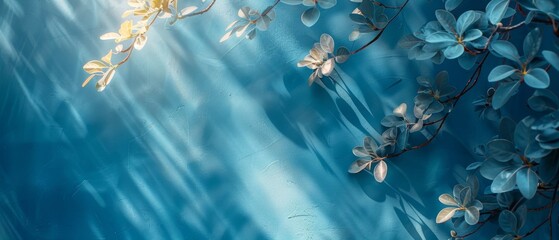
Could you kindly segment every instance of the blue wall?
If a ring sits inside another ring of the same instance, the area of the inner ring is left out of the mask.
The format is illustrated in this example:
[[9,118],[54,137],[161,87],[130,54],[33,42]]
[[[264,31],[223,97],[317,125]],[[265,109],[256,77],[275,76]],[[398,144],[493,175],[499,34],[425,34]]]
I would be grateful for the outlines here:
[[414,77],[450,68],[453,72],[451,82],[459,87],[468,73],[449,64],[434,66],[429,63],[409,61],[405,52],[394,45],[401,36],[416,29],[425,21],[434,19],[433,10],[443,7],[441,1],[413,1],[382,39],[338,68],[343,78],[341,84],[307,87],[306,80],[311,71],[295,67],[323,32],[331,34],[338,45],[355,49],[366,40],[353,44],[346,39],[350,32],[348,14],[356,6],[343,0],[333,9],[324,11],[317,25],[307,29],[299,20],[303,6],[279,5],[276,10],[278,18],[267,32],[260,32],[254,41],[233,39],[223,44],[218,43],[224,28],[236,18],[236,9],[244,5],[262,8],[273,1],[218,1],[212,11],[202,16],[181,21],[171,28],[157,22],[150,32],[147,46],[122,67],[109,87],[99,94],[92,86],[81,88],[81,82],[88,76],[80,69],[85,62],[103,56],[114,43],[99,40],[100,34],[118,29],[121,12],[126,9],[126,1],[98,0],[1,0],[0,5],[0,231],[1,239],[349,239],[447,239],[451,224],[435,224],[434,218],[442,206],[436,199],[439,194],[449,191],[465,174],[462,169],[473,160],[472,147],[494,135],[492,124],[479,121],[470,102],[485,91],[487,83],[482,81],[477,92],[472,92],[459,104],[442,133],[428,148],[389,161],[389,172],[385,184],[379,184],[367,173],[349,175],[346,169],[354,159],[351,150],[367,135],[378,135],[380,119],[401,102],[411,103],[417,87]]

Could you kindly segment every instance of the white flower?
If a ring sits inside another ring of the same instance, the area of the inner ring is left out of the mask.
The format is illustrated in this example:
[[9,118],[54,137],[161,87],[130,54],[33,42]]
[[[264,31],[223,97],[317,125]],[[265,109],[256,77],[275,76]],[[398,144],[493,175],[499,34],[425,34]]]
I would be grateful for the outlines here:
[[308,80],[308,84],[312,85],[316,78],[321,78],[324,76],[330,76],[335,66],[335,58],[330,56],[330,54],[333,55],[334,46],[334,42],[331,36],[327,34],[322,34],[320,39],[320,43],[315,43],[313,47],[309,52],[307,56],[296,65],[299,67],[307,67],[315,71],[311,75]]

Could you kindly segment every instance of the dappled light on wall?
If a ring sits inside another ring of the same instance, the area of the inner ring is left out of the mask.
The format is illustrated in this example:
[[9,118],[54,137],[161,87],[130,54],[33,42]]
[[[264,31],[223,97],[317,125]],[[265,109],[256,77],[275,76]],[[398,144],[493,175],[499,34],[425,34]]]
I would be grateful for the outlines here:
[[0,128],[0,237],[8,239],[495,239],[556,239],[559,234],[559,83],[559,6],[552,0],[429,1],[425,0],[85,0],[22,1],[0,0],[0,75],[0,113],[4,121]]

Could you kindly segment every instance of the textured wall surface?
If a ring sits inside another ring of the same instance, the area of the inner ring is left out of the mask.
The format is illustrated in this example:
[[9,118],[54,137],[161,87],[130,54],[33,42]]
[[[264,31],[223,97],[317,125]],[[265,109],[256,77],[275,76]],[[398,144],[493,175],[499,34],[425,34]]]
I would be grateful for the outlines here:
[[[449,225],[435,223],[434,218],[442,206],[437,200],[438,195],[449,190],[464,174],[461,169],[473,160],[472,147],[494,135],[494,126],[478,120],[470,102],[485,91],[472,92],[461,102],[441,134],[431,146],[389,162],[389,172],[385,183],[379,184],[367,173],[349,175],[346,169],[354,159],[351,150],[367,135],[379,136],[381,118],[404,100],[411,103],[417,87],[415,77],[421,74],[431,74],[450,65],[437,66],[408,60],[405,52],[394,46],[402,34],[415,30],[426,20],[433,19],[432,12],[443,5],[438,1],[415,1],[377,43],[339,67],[344,82],[308,87],[306,83],[310,70],[295,67],[323,32],[331,33],[338,46],[344,45],[354,49],[366,40],[353,44],[347,40],[350,23],[347,15],[355,6],[341,0],[334,9],[324,11],[317,25],[307,29],[300,21],[301,6],[279,5],[276,10],[277,17],[268,32],[260,32],[253,41],[233,39],[220,45],[219,39],[228,23],[236,19],[236,9],[244,5],[262,8],[273,1],[221,1],[207,14],[182,21],[171,27],[157,22],[149,34],[148,45],[120,69],[110,86],[103,93],[97,93],[92,85],[81,89],[81,83],[87,76],[81,68],[86,61],[103,56],[114,44],[97,38],[103,33],[116,30],[121,21],[120,14],[127,8],[126,1],[100,0],[1,0],[0,5],[0,229],[1,239],[403,239],[447,239]],[[458,84],[466,79],[466,71],[454,68],[451,82]]]

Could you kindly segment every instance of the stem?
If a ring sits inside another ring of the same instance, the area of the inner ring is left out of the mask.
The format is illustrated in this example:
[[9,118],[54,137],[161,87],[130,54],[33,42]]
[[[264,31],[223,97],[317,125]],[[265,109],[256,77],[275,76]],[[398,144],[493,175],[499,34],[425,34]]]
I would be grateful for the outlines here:
[[281,0],[276,0],[273,5],[265,10],[261,15],[261,16],[265,16],[277,5],[280,1]]
[[[127,56],[121,61],[120,62],[115,65],[117,66],[121,66],[119,65],[123,64],[128,61],[131,56],[134,49],[133,46],[137,40],[140,35],[139,35],[135,37],[130,45],[127,49],[123,50],[123,52],[128,52]],[[163,11],[161,10],[160,10],[156,13],[155,13],[153,18],[146,28],[146,32],[142,34],[146,34],[147,32],[154,23],[157,18],[157,16]]]
[[454,239],[462,239],[470,236],[477,232],[482,228],[480,227],[483,227],[487,221],[483,221],[485,222],[480,222],[480,223],[477,228],[470,232],[466,234],[459,236],[454,237]]
[[550,239],[553,239],[552,235],[553,235],[552,217],[554,208],[554,206],[557,196],[557,190],[559,187],[559,182],[555,185],[554,190],[555,188],[551,202],[551,206],[547,217],[540,223],[525,234],[520,237],[523,238],[524,238],[534,233],[535,232],[547,222],[549,222],[550,230]]
[[[443,102],[449,102],[454,99],[451,109],[454,108],[462,96],[466,94],[469,91],[475,86],[479,79],[481,74],[480,75],[483,65],[489,54],[490,53],[486,53],[486,54],[482,60],[478,65],[476,69],[465,85],[461,92],[457,95]],[[425,141],[418,145],[408,148],[403,149],[399,152],[392,154],[386,156],[386,158],[390,158],[397,157],[407,152],[412,150],[416,150],[424,147],[431,143],[434,139],[439,133],[451,113],[450,109],[442,118],[428,125],[432,125],[436,122],[440,122],[437,128],[431,137]]]
[[188,17],[197,16],[195,15],[200,15],[208,11],[212,8],[216,1],[217,0],[212,0],[212,2],[205,8],[197,12],[195,12],[182,16],[176,17],[179,19],[183,19]]
[[409,0],[406,0],[399,8],[396,14],[390,18],[385,27],[381,29],[377,35],[370,41],[356,50],[352,51],[349,55],[353,55],[363,50],[376,41],[377,41],[390,24],[401,12],[405,7],[408,4]]

